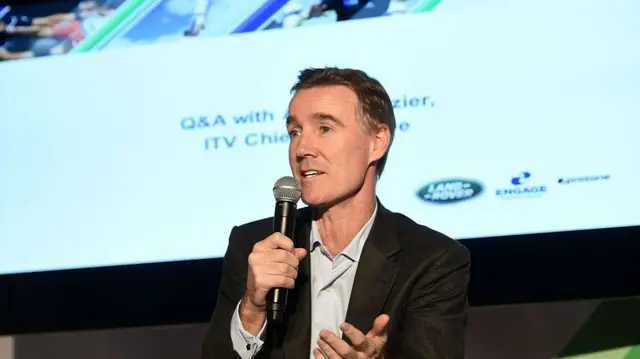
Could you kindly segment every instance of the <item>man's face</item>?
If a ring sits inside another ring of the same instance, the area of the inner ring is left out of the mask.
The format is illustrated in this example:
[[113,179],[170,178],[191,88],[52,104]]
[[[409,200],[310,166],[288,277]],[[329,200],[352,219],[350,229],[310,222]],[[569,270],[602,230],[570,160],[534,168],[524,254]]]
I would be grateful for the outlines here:
[[342,86],[328,86],[301,90],[291,100],[288,111],[289,115],[288,128],[291,138],[289,153],[290,166],[293,174],[301,184],[303,190],[302,201],[311,206],[330,206],[354,195],[360,191],[367,173],[375,170],[370,164],[382,156],[386,147],[381,149],[379,136],[365,132],[358,116],[359,103],[356,94],[349,88]]

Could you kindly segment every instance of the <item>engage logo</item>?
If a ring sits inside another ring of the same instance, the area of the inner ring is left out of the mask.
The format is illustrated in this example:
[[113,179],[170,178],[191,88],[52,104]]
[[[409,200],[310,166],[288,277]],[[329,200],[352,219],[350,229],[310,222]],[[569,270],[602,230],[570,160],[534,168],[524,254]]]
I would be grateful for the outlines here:
[[479,181],[457,178],[453,178],[449,179],[444,179],[432,182],[426,184],[418,190],[417,195],[420,199],[428,203],[443,204],[449,204],[464,201],[478,196],[484,191],[484,187]]
[[496,196],[505,199],[510,199],[528,197],[539,197],[547,192],[547,186],[533,183],[532,173],[525,171],[511,178],[511,187],[496,189]]

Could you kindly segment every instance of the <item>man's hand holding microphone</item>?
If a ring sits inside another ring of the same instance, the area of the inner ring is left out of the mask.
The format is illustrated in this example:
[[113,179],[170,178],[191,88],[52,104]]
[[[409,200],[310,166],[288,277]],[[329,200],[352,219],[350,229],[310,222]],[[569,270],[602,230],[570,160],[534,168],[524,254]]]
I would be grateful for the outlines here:
[[255,336],[260,332],[266,319],[266,298],[269,291],[274,288],[282,288],[293,289],[297,277],[300,261],[308,254],[304,248],[295,248],[292,240],[281,233],[276,232],[265,239],[255,244],[248,260],[249,266],[246,291],[240,307],[240,316],[242,324],[245,330]]

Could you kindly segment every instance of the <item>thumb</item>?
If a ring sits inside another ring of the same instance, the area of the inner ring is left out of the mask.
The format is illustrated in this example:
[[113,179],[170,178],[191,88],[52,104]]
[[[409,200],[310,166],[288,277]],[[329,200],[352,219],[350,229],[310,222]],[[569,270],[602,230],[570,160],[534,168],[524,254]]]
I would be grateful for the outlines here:
[[369,333],[370,335],[375,336],[386,336],[386,328],[390,320],[390,318],[387,314],[382,314],[376,318],[373,324],[373,327]]
[[307,253],[306,249],[302,248],[295,248],[294,250],[294,254],[298,260],[302,260],[306,255]]

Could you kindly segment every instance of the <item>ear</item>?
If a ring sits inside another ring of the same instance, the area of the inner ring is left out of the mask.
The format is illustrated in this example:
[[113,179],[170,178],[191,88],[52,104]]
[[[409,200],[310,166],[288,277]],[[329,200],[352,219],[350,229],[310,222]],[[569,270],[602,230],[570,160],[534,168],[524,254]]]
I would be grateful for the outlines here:
[[383,157],[389,147],[391,135],[388,126],[384,125],[379,125],[378,128],[371,138],[372,139],[372,143],[370,155],[370,162],[372,163],[378,160]]

